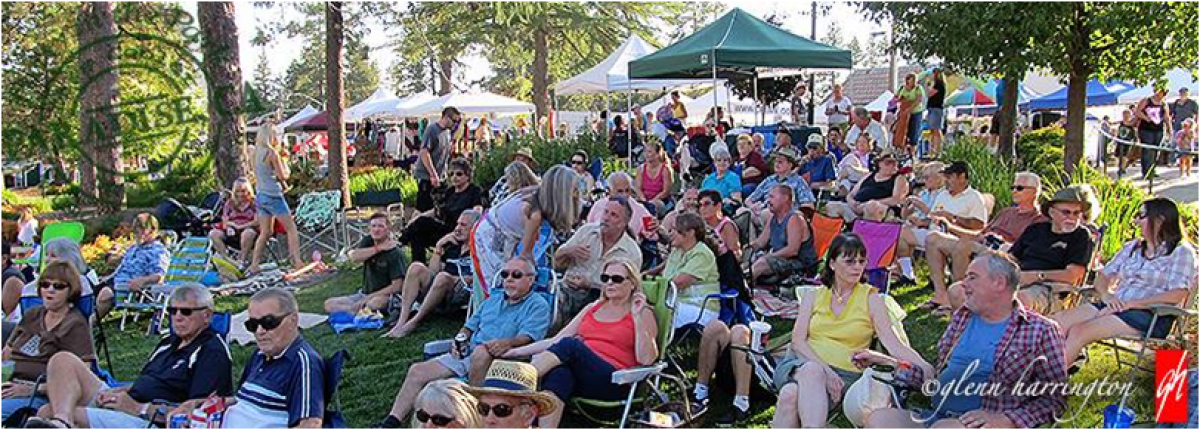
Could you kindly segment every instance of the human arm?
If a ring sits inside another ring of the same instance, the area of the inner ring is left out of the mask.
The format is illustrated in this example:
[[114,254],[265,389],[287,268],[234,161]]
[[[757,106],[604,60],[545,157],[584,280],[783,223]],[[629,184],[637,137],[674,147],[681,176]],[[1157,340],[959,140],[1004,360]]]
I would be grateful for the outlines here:
[[372,238],[368,236],[363,238],[355,249],[348,252],[348,256],[350,260],[359,263],[363,262],[380,253],[389,251],[399,245],[390,237],[382,243],[375,244]]
[[770,235],[769,227],[774,217],[773,213],[768,215],[763,221],[764,226],[768,226],[768,228],[760,229],[759,234],[750,244],[752,249],[755,250],[764,249],[769,245]]
[[661,174],[663,178],[663,189],[655,196],[651,199],[663,202],[670,198],[672,188],[674,181],[674,174],[669,165],[665,161],[660,169],[665,169],[665,174]]
[[428,173],[430,182],[435,187],[440,186],[440,176],[433,162],[429,147],[423,143],[418,156],[420,161]]
[[531,210],[529,204],[522,202],[523,210],[528,216],[524,224],[524,230],[521,243],[521,252],[520,257],[533,261],[533,249],[539,237],[543,216],[541,212]]
[[963,238],[967,238],[977,236],[980,232],[986,226],[983,221],[975,218],[959,216],[945,211],[937,211],[930,213],[931,224],[940,224],[945,225],[947,232]]
[[898,175],[895,180],[891,197],[879,200],[887,206],[897,206],[903,203],[905,198],[908,194],[909,188],[908,180],[902,175]]
[[819,365],[826,375],[826,391],[836,398],[841,391],[843,382],[830,365],[822,360],[808,342],[809,323],[813,314],[817,294],[811,289],[803,292],[798,314],[791,338],[791,347],[794,354],[798,357],[802,357]]
[[657,336],[658,330],[657,321],[653,313],[647,306],[646,296],[640,292],[635,292],[631,300],[631,312],[633,316],[635,335],[635,354],[638,364],[645,366],[653,364],[658,358]]
[[1151,121],[1145,111],[1147,105],[1149,100],[1148,98],[1144,98],[1137,104],[1134,110],[1134,114],[1137,119],[1141,121]]
[[723,226],[719,232],[722,240],[726,245],[729,251],[734,253],[735,258],[741,261],[742,250],[739,235],[736,227],[733,223],[728,223]]
[[1154,305],[1181,305],[1188,297],[1188,288],[1172,290],[1128,302],[1124,302],[1109,294],[1104,302],[1108,305],[1098,314],[1102,316],[1119,313],[1125,310],[1138,309],[1144,309]]
[[871,294],[868,300],[868,310],[877,337],[889,354],[898,362],[905,362],[921,369],[924,374],[929,375],[935,374],[933,366],[921,357],[912,347],[901,340],[896,331],[904,330],[903,325],[899,324],[890,315],[885,299],[879,294]]
[[1075,284],[1086,272],[1086,267],[1076,264],[1070,264],[1065,269],[1057,270],[1038,270],[1022,271],[1020,275],[1020,285],[1027,285],[1038,282],[1048,282],[1068,284]]
[[588,304],[564,327],[554,337],[548,338],[522,346],[513,348],[507,351],[502,358],[509,358],[528,357],[545,351],[563,338],[572,337],[576,335],[584,317],[591,309],[598,305],[599,301]]

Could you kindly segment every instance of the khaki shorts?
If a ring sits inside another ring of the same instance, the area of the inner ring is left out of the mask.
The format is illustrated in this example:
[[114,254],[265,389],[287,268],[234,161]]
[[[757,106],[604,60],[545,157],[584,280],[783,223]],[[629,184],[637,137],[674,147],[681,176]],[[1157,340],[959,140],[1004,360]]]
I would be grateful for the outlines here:
[[[790,351],[776,368],[773,378],[774,386],[777,392],[782,390],[784,386],[790,383],[796,383],[793,373],[810,360],[804,357],[799,357],[794,355]],[[851,385],[860,378],[861,373],[853,372],[837,368],[833,368],[834,372],[839,376],[843,383],[841,392],[837,399],[830,399],[829,406],[831,411],[837,405],[841,403]]]
[[1063,310],[1063,300],[1066,298],[1064,293],[1055,293],[1051,285],[1040,283],[1034,283],[1021,289],[1023,301],[1022,304],[1028,308],[1043,315],[1049,315]]

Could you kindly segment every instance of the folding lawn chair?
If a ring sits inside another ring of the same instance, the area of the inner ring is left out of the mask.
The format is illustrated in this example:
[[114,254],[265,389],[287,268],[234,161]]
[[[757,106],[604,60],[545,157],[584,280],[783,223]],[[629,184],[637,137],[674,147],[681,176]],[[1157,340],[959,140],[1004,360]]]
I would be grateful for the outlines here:
[[324,358],[323,379],[325,409],[322,428],[349,428],[348,424],[341,411],[340,396],[338,390],[345,363],[351,360],[348,350],[342,349],[329,356]]
[[341,252],[346,241],[343,226],[345,219],[342,210],[341,192],[336,190],[307,193],[301,196],[296,208],[294,217],[300,238],[300,249],[304,250],[311,245],[315,250],[323,250],[330,255],[335,255]]
[[201,283],[209,267],[211,255],[211,244],[207,236],[192,236],[183,240],[172,254],[167,272],[162,284],[148,287],[140,291],[118,291],[116,309],[127,310],[121,319],[120,330],[124,331],[127,321],[131,315],[136,318],[140,313],[149,312],[153,315],[146,334],[153,334],[166,329],[168,319],[165,312],[166,302],[172,287],[187,282]]
[[818,212],[814,214],[811,222],[811,226],[814,242],[813,243],[818,259],[823,259],[828,248],[836,236],[842,232],[845,226],[845,220],[841,217],[832,217],[826,216]]
[[854,222],[852,231],[860,236],[867,248],[867,262],[865,274],[869,283],[879,289],[882,293],[887,294],[890,290],[890,266],[894,262],[903,225],[899,223],[881,222],[859,219]]
[[[79,222],[56,222],[46,225],[43,229],[41,234],[40,243],[44,244],[48,243],[52,240],[60,238],[66,238],[80,245],[85,235],[85,227],[83,223]],[[37,266],[39,274],[45,265],[46,259],[41,258],[42,252],[36,254],[37,260],[31,259],[15,260],[14,263],[28,264],[32,266]]]
[[[557,314],[557,290],[559,282],[558,274],[553,271],[551,260],[557,240],[549,221],[543,221],[539,231],[539,239],[534,245],[533,257],[537,272],[533,290],[544,294],[551,305],[553,313]],[[471,284],[471,299],[468,317],[493,293],[502,291],[502,281],[499,277],[499,273],[490,274],[489,288],[485,289],[480,285]],[[521,253],[520,244],[514,251],[514,256]],[[550,323],[553,327],[555,321]]]

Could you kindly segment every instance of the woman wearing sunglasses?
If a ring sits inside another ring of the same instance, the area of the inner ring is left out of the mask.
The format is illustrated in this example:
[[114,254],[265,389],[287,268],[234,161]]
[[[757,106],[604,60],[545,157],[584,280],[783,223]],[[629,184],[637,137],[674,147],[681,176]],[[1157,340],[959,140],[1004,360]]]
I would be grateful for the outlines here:
[[483,428],[483,422],[477,410],[478,402],[474,395],[468,392],[466,384],[456,379],[443,379],[431,383],[422,389],[415,402],[414,427],[421,428]]
[[51,260],[46,266],[37,282],[38,293],[43,301],[43,305],[25,310],[21,322],[15,329],[1,353],[3,360],[13,362],[12,380],[2,385],[1,419],[6,419],[16,409],[27,406],[38,408],[48,402],[44,394],[45,386],[39,387],[39,394],[33,391],[35,381],[44,376],[50,357],[61,351],[67,351],[78,356],[84,361],[95,361],[93,341],[89,324],[81,312],[72,312],[81,296],[80,274],[70,263],[60,260]]
[[1138,336],[1148,332],[1155,338],[1164,338],[1174,325],[1175,316],[1160,316],[1152,327],[1153,314],[1147,308],[1161,304],[1179,306],[1188,300],[1190,288],[1195,295],[1197,273],[1194,248],[1184,239],[1179,210],[1175,202],[1166,198],[1153,198],[1144,202],[1134,221],[1141,231],[1141,236],[1126,243],[1098,275],[1094,286],[1100,301],[1079,306],[1052,316],[1060,325],[1065,338],[1066,363],[1073,363],[1088,343],[1117,336]]
[[[606,400],[623,399],[627,393],[626,388],[611,382],[612,374],[616,371],[642,365],[651,365],[657,358],[656,338],[658,331],[657,322],[642,290],[639,272],[629,260],[618,259],[604,265],[601,281],[604,285],[600,299],[587,306],[556,337],[511,350],[505,357],[520,357],[533,355],[533,363],[542,379],[542,389],[552,392],[561,405],[574,396]],[[541,428],[557,428],[562,417],[562,407],[539,421]]]
[[572,169],[579,177],[577,184],[578,190],[583,201],[590,203],[593,201],[592,194],[596,187],[595,180],[592,175],[588,170],[590,157],[587,152],[583,150],[578,150],[571,156],[570,161]]

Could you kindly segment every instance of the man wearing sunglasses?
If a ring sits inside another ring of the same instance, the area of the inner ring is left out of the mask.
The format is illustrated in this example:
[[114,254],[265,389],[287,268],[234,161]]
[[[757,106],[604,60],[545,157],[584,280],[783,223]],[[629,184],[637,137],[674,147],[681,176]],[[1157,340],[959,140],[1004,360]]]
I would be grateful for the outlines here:
[[477,408],[485,428],[533,428],[535,420],[539,417],[549,415],[555,412],[558,406],[556,399],[549,392],[537,391],[538,377],[537,369],[531,364],[497,359],[490,367],[486,378],[480,386],[466,389],[478,398]]
[[499,357],[514,347],[526,345],[544,338],[551,320],[551,306],[541,294],[531,294],[537,268],[532,261],[514,257],[507,262],[499,274],[503,281],[502,291],[493,290],[490,295],[471,316],[459,333],[468,339],[467,355],[462,357],[455,346],[451,352],[410,367],[400,390],[387,417],[377,424],[382,428],[397,428],[403,425],[403,419],[412,411],[417,395],[426,384],[436,380],[453,377],[466,378],[474,385],[481,384],[494,357]]
[[145,428],[153,421],[160,425],[167,421],[167,403],[178,403],[193,399],[202,399],[214,393],[224,396],[232,394],[231,357],[226,343],[210,325],[213,309],[213,296],[206,288],[198,284],[185,284],[173,289],[167,310],[170,316],[172,332],[155,347],[137,379],[130,386],[110,388],[93,374],[88,364],[73,354],[59,353],[51,358],[48,365],[46,386],[49,404],[39,410],[39,418],[31,420],[30,424],[55,427],[118,428]]
[[555,269],[565,271],[564,288],[560,290],[563,296],[559,313],[562,321],[570,321],[583,307],[599,298],[603,284],[600,277],[607,262],[617,259],[625,259],[634,263],[635,267],[641,267],[642,261],[641,249],[638,244],[627,232],[627,227],[632,211],[629,199],[620,196],[610,198],[603,209],[605,214],[601,223],[586,223],[556,252],[554,260]]
[[[246,329],[254,334],[258,347],[245,366],[236,396],[226,399],[227,408],[224,414],[222,426],[228,428],[321,428],[324,414],[324,366],[322,358],[300,334],[298,320],[298,305],[292,293],[277,287],[272,287],[260,291],[251,297],[247,312],[248,316],[244,323]],[[201,399],[185,402],[168,415],[189,414],[205,400]]]
[[1013,206],[1002,209],[979,234],[959,236],[952,234],[935,231],[928,233],[925,243],[926,247],[926,258],[930,267],[930,278],[936,285],[946,285],[945,271],[948,264],[951,272],[951,280],[957,281],[965,278],[967,266],[973,256],[982,253],[989,248],[1006,252],[1030,225],[1049,220],[1041,214],[1037,206],[1041,192],[1041,181],[1039,176],[1032,172],[1020,172],[1015,175],[1011,195]]
[[363,263],[363,288],[352,295],[328,298],[323,305],[326,313],[341,312],[356,313],[365,308],[375,311],[386,309],[390,296],[401,292],[407,265],[396,241],[392,238],[390,224],[387,214],[378,211],[369,217],[369,235],[362,238],[354,249],[348,252],[349,260]]

